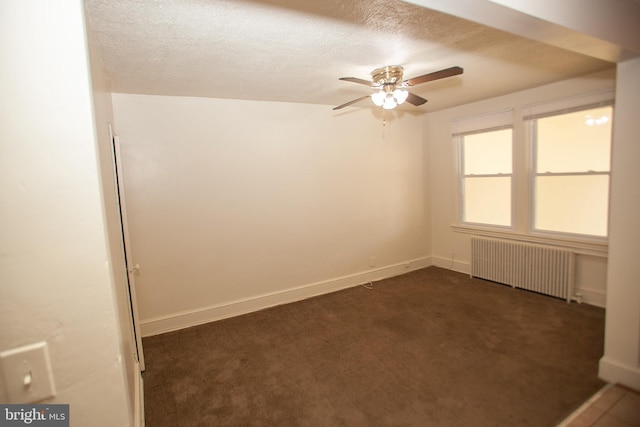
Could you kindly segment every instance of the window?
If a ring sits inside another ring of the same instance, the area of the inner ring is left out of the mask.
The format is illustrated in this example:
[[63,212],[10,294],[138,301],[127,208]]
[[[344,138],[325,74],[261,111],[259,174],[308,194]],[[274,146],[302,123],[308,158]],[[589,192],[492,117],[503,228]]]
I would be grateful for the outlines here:
[[607,238],[613,107],[613,90],[604,90],[569,98],[565,98],[546,103],[533,104],[499,112],[455,119],[451,123],[452,136],[457,152],[458,166],[458,222],[454,229],[466,232],[501,237],[508,236],[537,243],[551,241],[573,242],[578,245],[599,245]]
[[532,184],[531,204],[532,208],[532,229],[536,231],[554,232],[602,237],[607,235],[612,117],[612,105],[606,105],[558,114],[546,114],[542,116],[527,118],[531,128],[533,163],[531,178]]
[[461,201],[461,221],[467,223],[511,227],[512,221],[512,128],[500,128],[468,133],[457,134],[461,157],[460,177]]

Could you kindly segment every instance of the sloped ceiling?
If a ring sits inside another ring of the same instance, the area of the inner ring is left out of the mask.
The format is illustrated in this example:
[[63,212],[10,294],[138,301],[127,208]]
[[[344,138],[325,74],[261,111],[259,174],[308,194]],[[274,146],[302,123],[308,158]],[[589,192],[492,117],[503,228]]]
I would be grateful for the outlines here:
[[[398,0],[85,0],[88,31],[97,45],[113,92],[141,94],[172,95],[321,104],[331,107],[370,93],[368,87],[338,80],[342,75],[368,79],[372,69],[386,65],[403,65],[408,78],[456,65],[464,68],[464,74],[414,87],[413,92],[428,99],[428,103],[420,107],[405,107],[420,112],[433,111],[548,83],[613,67],[613,63],[583,55]],[[373,107],[369,100],[365,100],[354,107]]]

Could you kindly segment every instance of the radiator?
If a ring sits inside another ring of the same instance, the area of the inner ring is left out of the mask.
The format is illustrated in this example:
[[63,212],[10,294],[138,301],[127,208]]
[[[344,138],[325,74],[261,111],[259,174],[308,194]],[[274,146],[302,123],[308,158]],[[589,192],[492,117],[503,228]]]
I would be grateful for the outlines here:
[[574,256],[571,251],[548,246],[523,243],[503,240],[472,237],[471,242],[471,276],[488,280],[507,285],[564,299],[570,302],[573,290],[574,272]]

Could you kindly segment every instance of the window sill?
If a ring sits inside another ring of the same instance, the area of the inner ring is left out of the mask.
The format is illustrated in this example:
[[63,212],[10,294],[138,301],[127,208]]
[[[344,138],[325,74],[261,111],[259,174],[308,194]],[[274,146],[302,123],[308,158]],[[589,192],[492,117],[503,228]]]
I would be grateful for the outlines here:
[[608,242],[594,239],[582,239],[547,236],[520,233],[509,230],[504,230],[474,226],[455,224],[450,226],[454,232],[478,236],[503,239],[520,242],[535,244],[543,244],[570,250],[577,254],[589,255],[608,258]]

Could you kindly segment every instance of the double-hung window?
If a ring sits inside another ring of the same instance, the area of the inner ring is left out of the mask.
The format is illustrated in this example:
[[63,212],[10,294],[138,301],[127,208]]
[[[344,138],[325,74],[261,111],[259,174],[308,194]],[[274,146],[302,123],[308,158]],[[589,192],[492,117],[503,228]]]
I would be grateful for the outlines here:
[[532,154],[531,182],[532,230],[537,231],[562,233],[598,237],[607,237],[612,117],[613,109],[611,105],[598,105],[560,113],[552,113],[526,118],[530,128],[532,143]]
[[[613,101],[610,91],[544,104],[539,104],[491,114],[457,119],[452,122],[452,132],[458,153],[458,224],[468,227],[496,228],[521,235],[536,234],[536,238],[589,239],[605,239],[608,233],[608,210],[613,112]],[[516,135],[513,131],[513,117],[523,117],[516,124]]]
[[478,119],[461,123],[462,132],[454,132],[454,137],[458,143],[459,159],[460,219],[462,223],[486,226],[511,227],[512,223],[513,164],[512,147],[513,132],[510,124],[503,124],[511,121],[511,111],[486,117],[484,123],[500,124],[489,128],[477,128]]

